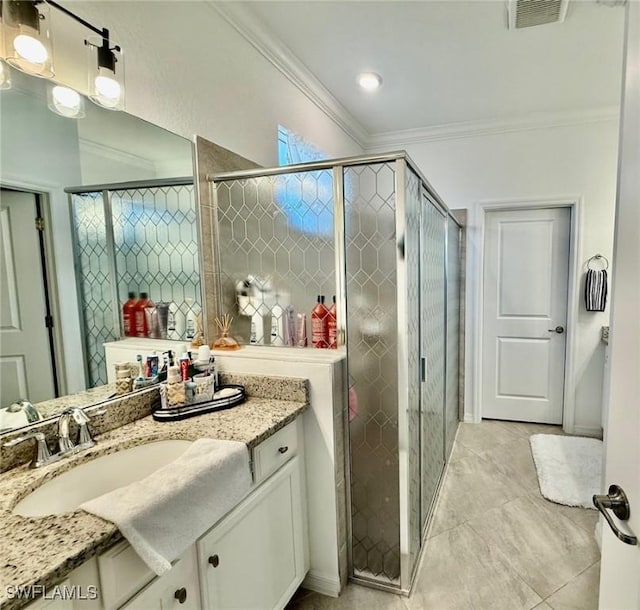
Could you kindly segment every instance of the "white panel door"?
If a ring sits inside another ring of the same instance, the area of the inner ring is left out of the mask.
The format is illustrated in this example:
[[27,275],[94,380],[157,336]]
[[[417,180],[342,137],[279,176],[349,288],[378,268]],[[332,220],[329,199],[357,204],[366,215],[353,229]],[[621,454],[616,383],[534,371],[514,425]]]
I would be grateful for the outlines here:
[[54,398],[53,376],[50,357],[48,333],[45,323],[45,300],[42,282],[42,271],[38,239],[35,225],[36,211],[34,194],[5,190],[0,190],[0,408],[22,398],[35,402]]
[[482,365],[482,417],[488,418],[557,424],[562,423],[567,305],[568,266],[570,235],[570,208],[555,208],[491,212],[487,214],[485,230]]
[[[626,533],[640,537],[640,265],[640,145],[640,2],[627,2],[626,71],[621,125],[618,184],[614,238],[614,255],[612,263],[611,320],[608,405],[609,414],[605,429],[605,477],[602,493],[607,493],[609,486],[614,484],[620,486],[626,494],[630,505],[630,517],[625,523],[610,512],[611,517],[618,528]],[[637,610],[640,606],[640,546],[625,544],[615,536],[601,517],[603,532],[599,609],[604,610]]]

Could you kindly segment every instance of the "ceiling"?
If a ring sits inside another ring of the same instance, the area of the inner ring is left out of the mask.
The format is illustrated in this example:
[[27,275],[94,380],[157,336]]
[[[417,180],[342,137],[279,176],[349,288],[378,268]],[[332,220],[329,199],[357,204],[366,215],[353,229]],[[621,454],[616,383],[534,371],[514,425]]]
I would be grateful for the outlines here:
[[[441,0],[425,2],[382,1],[378,2],[321,1],[301,2],[243,2],[239,4],[312,73],[370,135],[461,123],[495,121],[545,113],[564,113],[609,108],[619,105],[624,9],[585,0],[571,0],[565,22],[510,31],[506,24],[506,2],[490,0],[461,1]],[[383,87],[373,94],[361,91],[354,80],[361,71],[375,71],[383,77]]]

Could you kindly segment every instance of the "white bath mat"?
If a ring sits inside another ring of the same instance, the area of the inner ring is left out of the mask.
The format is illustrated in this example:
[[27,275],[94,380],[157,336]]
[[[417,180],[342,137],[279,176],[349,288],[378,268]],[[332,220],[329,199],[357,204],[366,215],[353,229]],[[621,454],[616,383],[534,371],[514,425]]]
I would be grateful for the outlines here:
[[594,509],[592,502],[592,494],[600,493],[602,462],[602,441],[592,438],[539,434],[530,436],[532,452],[537,471],[541,493],[547,499],[560,504]]

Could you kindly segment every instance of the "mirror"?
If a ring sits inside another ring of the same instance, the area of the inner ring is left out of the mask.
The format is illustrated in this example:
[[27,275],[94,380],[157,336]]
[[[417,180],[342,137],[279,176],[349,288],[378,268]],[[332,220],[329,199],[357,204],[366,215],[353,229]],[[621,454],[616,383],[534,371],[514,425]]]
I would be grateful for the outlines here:
[[[52,417],[69,405],[94,405],[114,395],[115,387],[106,383],[103,343],[122,338],[121,310],[129,292],[147,292],[152,302],[172,304],[185,317],[199,313],[201,304],[196,204],[193,180],[192,142],[126,113],[106,110],[85,100],[86,117],[77,120],[60,116],[47,108],[47,89],[52,83],[11,70],[12,89],[0,91],[1,154],[0,179],[0,411],[0,433],[29,423],[34,414],[21,398],[35,405],[43,418]],[[168,339],[187,339],[186,335],[176,334]]]

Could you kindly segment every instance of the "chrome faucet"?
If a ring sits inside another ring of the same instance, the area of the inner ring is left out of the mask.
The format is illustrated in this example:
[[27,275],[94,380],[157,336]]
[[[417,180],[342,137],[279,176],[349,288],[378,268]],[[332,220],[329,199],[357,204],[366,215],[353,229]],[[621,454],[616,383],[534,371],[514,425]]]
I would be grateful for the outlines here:
[[[58,422],[58,443],[61,456],[94,446],[95,442],[92,438],[88,429],[89,418],[81,408],[77,407],[65,409],[60,416]],[[79,427],[78,440],[76,446],[71,440],[69,434],[69,422],[72,417]]]
[[[59,452],[54,454],[49,451],[44,433],[40,432],[33,432],[11,440],[4,444],[4,447],[12,447],[27,440],[36,439],[36,454],[30,465],[31,468],[37,468],[49,464],[74,453],[91,447],[97,443],[92,438],[88,427],[89,417],[80,407],[67,408],[60,416],[58,420],[58,440]],[[72,417],[79,427],[78,440],[76,445],[71,441],[69,434],[69,422]],[[97,414],[104,414],[105,411],[98,411]]]
[[27,440],[34,439],[36,440],[36,455],[30,464],[30,468],[37,468],[48,464],[58,460],[62,456],[59,454],[52,455],[49,450],[46,441],[45,435],[41,432],[34,432],[11,440],[4,444],[5,447],[12,447]]

